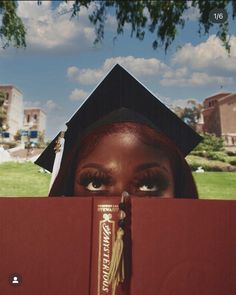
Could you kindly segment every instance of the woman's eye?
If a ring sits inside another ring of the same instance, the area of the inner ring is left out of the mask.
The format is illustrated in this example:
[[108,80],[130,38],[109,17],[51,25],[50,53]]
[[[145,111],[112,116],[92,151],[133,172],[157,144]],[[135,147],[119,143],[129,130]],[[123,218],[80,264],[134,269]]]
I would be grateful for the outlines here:
[[79,184],[86,190],[91,192],[95,192],[98,191],[98,192],[102,191],[106,191],[112,180],[110,176],[100,171],[86,171],[82,173],[81,173],[78,180]]
[[140,192],[141,191],[157,191],[158,190],[158,186],[154,184],[146,184],[139,187]]
[[91,191],[100,191],[105,190],[105,185],[101,183],[103,182],[98,181],[91,181],[91,183],[90,181],[86,187],[86,189],[90,190]]

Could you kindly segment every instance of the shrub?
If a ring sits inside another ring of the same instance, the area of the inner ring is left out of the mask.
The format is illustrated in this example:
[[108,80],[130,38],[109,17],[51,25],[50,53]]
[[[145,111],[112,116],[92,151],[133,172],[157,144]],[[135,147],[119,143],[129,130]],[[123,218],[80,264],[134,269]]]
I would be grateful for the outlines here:
[[201,135],[203,136],[203,140],[202,141],[194,150],[195,151],[223,151],[224,149],[224,145],[223,147],[224,141],[222,137],[218,137],[214,134],[205,133],[205,134]]
[[234,166],[236,166],[236,159],[232,159],[234,160],[230,160],[229,163]]
[[203,158],[196,156],[190,155],[186,157],[186,159],[192,171],[196,171],[199,166],[200,166],[206,171],[236,171],[236,167],[231,165],[228,163],[216,160],[208,160],[207,158]]
[[223,152],[215,152],[211,151],[213,152],[208,152],[207,154],[207,158],[211,160],[216,160],[224,162],[226,162],[226,157],[227,155]]
[[208,153],[204,150],[193,150],[191,153],[191,155],[193,155],[201,157],[207,157]]
[[8,149],[16,147],[17,143],[15,142],[5,142],[1,141],[0,143],[1,147],[2,145],[4,149]]
[[227,155],[230,156],[236,156],[236,152],[230,151],[226,151]]

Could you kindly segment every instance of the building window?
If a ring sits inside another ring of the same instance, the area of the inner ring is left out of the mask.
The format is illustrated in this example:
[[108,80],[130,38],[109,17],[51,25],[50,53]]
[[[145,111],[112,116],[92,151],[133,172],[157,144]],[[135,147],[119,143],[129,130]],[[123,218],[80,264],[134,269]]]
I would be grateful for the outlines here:
[[37,119],[37,114],[34,114],[34,120],[36,123]]
[[30,115],[28,113],[27,118],[27,123],[31,122],[30,121]]
[[6,95],[5,102],[8,103],[9,101],[9,93],[6,93]]
[[226,144],[228,144],[228,136],[226,134],[225,139]]

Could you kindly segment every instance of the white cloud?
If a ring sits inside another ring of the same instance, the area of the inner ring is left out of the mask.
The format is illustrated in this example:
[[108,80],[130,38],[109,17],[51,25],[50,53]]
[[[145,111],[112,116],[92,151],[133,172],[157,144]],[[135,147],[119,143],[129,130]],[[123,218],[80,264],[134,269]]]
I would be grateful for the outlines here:
[[128,56],[126,57],[118,57],[107,59],[104,63],[103,68],[107,70],[111,68],[113,66],[118,63],[123,66],[129,71],[133,73],[134,75],[138,77],[151,76],[159,76],[163,74],[163,72],[168,70],[168,66],[162,62],[158,59],[154,58],[136,58],[132,56]]
[[153,78],[160,79],[160,85],[167,87],[171,86],[184,87],[199,87],[209,85],[232,85],[234,82],[234,75],[232,75],[233,70],[236,74],[236,37],[232,35],[231,42],[231,55],[229,56],[217,37],[213,35],[208,38],[208,40],[195,46],[189,43],[187,43],[184,47],[174,54],[169,65],[168,65],[156,58],[143,58],[131,56],[120,56],[106,59],[100,67],[92,69],[93,68],[79,68],[75,66],[72,66],[67,69],[67,76],[72,80],[84,85],[93,85],[101,81],[113,66],[118,63],[123,66],[135,76],[148,79]]
[[166,79],[171,79],[176,78],[176,79],[184,77],[188,75],[189,74],[188,71],[187,67],[184,67],[180,68],[175,69],[177,70],[171,69],[170,69],[163,74],[163,78]]
[[[69,3],[61,2],[58,7],[53,9],[51,1],[42,1],[42,5],[37,5],[37,1],[18,1],[18,14],[22,19],[27,29],[27,45],[32,48],[43,49],[71,48],[72,47],[79,49],[89,45],[92,45],[95,38],[94,27],[89,23],[88,17],[89,9],[84,8],[82,7],[80,11],[79,18],[77,16],[70,20],[71,13],[70,11],[74,2],[69,1]],[[64,13],[65,9],[69,11],[68,13]]]
[[231,55],[229,56],[217,37],[212,35],[206,41],[194,46],[192,44],[188,43],[173,56],[171,60],[171,65],[167,71],[163,74],[163,78],[159,81],[162,86],[189,87],[199,87],[209,85],[230,85],[234,84],[234,77],[233,72],[236,72],[236,37],[231,37]]
[[70,99],[76,101],[80,101],[86,99],[86,98],[88,95],[88,93],[81,89],[76,89],[78,88],[74,89],[70,95]]
[[189,102],[189,100],[197,100],[194,98],[190,98],[182,99],[184,98],[178,99],[172,99],[174,98],[164,96],[159,93],[156,93],[156,97],[170,109],[172,110],[176,107],[181,107],[183,108],[187,106]]
[[67,71],[67,76],[72,79],[76,79],[76,77],[77,77],[79,73],[79,69],[77,67],[73,66],[72,66],[68,68]]
[[232,77],[228,77],[218,76],[208,75],[207,73],[199,72],[193,72],[191,75],[182,77],[178,77],[163,79],[159,83],[163,86],[175,86],[188,87],[195,86],[195,87],[208,85],[212,84],[213,85],[231,85],[235,82],[234,81]]
[[[143,58],[138,58],[131,56],[123,57],[110,58],[105,60],[101,67],[93,69],[89,68],[83,68],[81,69],[75,66],[72,66],[67,69],[67,76],[72,80],[84,85],[93,85],[101,81],[113,66],[117,63],[124,66],[128,70],[136,77],[160,79],[160,85],[167,87],[171,86],[184,87],[199,87],[209,85],[232,85],[234,81],[233,77],[221,75],[216,73],[208,73],[206,68],[201,71],[195,71],[186,65],[179,67],[172,63],[172,67],[169,66],[155,58],[151,58],[147,59]],[[193,59],[194,52],[192,57]]]
[[102,66],[99,68],[94,69],[88,68],[80,69],[74,66],[67,68],[67,76],[71,79],[85,85],[92,85],[98,83],[107,73],[114,65],[118,63],[123,66],[134,75],[137,77],[153,77],[162,76],[165,72],[169,70],[169,67],[156,58],[151,58],[147,59],[143,58],[136,58],[132,56],[122,57],[118,57],[106,59]]
[[206,41],[199,44],[195,46],[189,43],[185,44],[174,56],[172,59],[172,65],[176,65],[192,67],[190,68],[195,69],[204,69],[208,72],[210,69],[221,70],[225,70],[233,72],[236,72],[236,36],[232,36],[230,40],[231,50],[229,57],[225,49],[222,45],[220,40],[214,35],[211,35]]
[[45,106],[45,107],[47,111],[51,111],[57,109],[58,107],[58,106],[54,101],[50,99],[51,100],[47,100],[47,101],[44,106]]
[[101,80],[104,76],[105,75],[105,71],[102,69],[80,69],[74,66],[67,68],[67,75],[71,80],[76,81],[82,84],[88,85],[92,85],[96,83]]

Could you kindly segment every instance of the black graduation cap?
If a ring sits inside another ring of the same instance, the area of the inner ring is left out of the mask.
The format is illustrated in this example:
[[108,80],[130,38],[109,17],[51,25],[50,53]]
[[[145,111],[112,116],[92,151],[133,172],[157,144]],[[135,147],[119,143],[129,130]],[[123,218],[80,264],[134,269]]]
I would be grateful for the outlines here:
[[[87,99],[69,121],[66,124],[68,129],[65,133],[65,143],[64,147],[63,158],[70,152],[72,146],[78,141],[78,137],[82,134],[97,122],[108,121],[113,117],[114,121],[122,117],[122,121],[126,116],[128,121],[132,121],[132,117],[140,116],[139,121],[148,122],[163,133],[173,141],[185,157],[201,140],[201,136],[179,118],[161,102],[144,86],[121,66],[117,64],[113,68]],[[49,145],[34,163],[52,172],[55,155],[55,147],[59,134]]]

